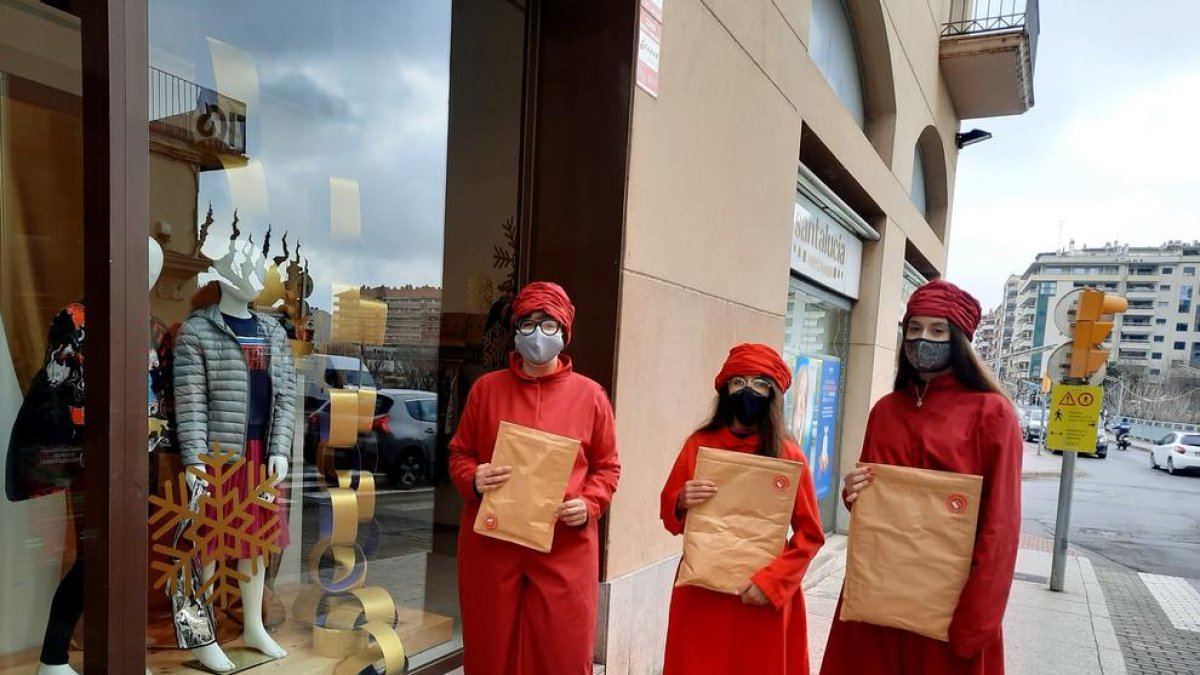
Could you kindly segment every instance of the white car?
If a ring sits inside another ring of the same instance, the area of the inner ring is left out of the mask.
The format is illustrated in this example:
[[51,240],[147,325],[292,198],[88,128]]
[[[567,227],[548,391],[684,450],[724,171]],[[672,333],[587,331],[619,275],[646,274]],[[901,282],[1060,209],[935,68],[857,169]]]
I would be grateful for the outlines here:
[[1165,468],[1171,475],[1190,470],[1200,470],[1200,433],[1182,432],[1175,431],[1167,434],[1158,440],[1151,449],[1151,465],[1153,469]]

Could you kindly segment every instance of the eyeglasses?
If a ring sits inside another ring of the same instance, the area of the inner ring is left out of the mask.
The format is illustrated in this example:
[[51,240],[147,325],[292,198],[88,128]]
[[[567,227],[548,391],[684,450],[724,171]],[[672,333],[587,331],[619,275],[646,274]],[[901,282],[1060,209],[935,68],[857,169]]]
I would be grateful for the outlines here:
[[522,320],[517,323],[517,331],[524,336],[530,336],[540,327],[542,333],[548,336],[554,336],[559,334],[562,330],[562,325],[558,320],[547,318],[542,320],[526,319]]
[[730,394],[737,394],[749,387],[753,394],[762,397],[768,397],[774,388],[773,382],[769,379],[762,377],[757,377],[749,379],[740,376],[736,376],[731,379],[728,384],[728,389]]

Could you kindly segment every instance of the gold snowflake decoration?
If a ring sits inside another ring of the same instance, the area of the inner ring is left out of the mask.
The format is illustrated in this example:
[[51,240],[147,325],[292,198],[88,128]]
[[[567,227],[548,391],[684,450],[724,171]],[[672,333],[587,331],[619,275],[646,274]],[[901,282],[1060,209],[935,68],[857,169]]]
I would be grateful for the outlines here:
[[[244,457],[232,461],[237,451],[215,449],[212,453],[201,456],[202,466],[189,466],[186,472],[207,483],[208,487],[193,507],[184,473],[166,484],[165,497],[151,496],[150,503],[157,507],[149,521],[150,526],[161,525],[151,536],[157,540],[184,523],[188,523],[177,546],[157,544],[153,547],[155,553],[166,558],[151,562],[151,568],[161,573],[153,587],[160,590],[166,585],[171,595],[181,591],[190,599],[205,599],[214,606],[229,609],[240,596],[240,583],[248,582],[250,577],[238,571],[236,560],[243,557],[242,549],[248,549],[252,575],[257,573],[259,561],[281,551],[278,543],[281,519],[276,498],[280,495],[265,466],[260,466],[258,479],[252,492],[243,496],[236,486],[239,472],[247,461]],[[273,512],[266,522],[256,527],[251,510],[253,505]],[[201,569],[214,569],[207,578],[197,578],[194,560],[199,560]]]

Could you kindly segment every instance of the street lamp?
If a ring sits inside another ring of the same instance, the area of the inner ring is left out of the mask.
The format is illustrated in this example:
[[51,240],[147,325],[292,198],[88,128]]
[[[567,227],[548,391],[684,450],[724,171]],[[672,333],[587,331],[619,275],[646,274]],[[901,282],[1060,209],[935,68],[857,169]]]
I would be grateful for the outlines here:
[[960,150],[970,145],[982,142],[990,139],[993,137],[992,133],[976,128],[964,133],[960,132],[955,134],[955,141],[956,147]]

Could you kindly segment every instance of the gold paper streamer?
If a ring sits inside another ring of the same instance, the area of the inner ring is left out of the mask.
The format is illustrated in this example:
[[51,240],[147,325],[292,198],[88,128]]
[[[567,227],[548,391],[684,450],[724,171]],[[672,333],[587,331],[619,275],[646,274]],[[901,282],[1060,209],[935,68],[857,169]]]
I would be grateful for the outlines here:
[[380,622],[369,622],[361,628],[374,639],[376,643],[362,652],[343,661],[334,671],[334,675],[357,675],[364,669],[382,660],[386,666],[384,672],[388,675],[398,675],[403,672],[406,656],[402,642],[392,625]]
[[362,571],[358,580],[348,589],[336,590],[325,583],[320,574],[320,563],[327,553],[331,555],[334,567],[333,584],[340,584],[344,582],[357,572],[357,565],[361,550],[358,546],[331,546],[328,539],[323,539],[311,550],[309,558],[309,568],[313,576],[327,593],[337,593],[359,588],[365,584],[367,563],[365,555],[362,555]]
[[367,523],[374,519],[376,506],[376,490],[374,474],[368,471],[364,471],[359,474],[357,494],[358,519],[360,523]]
[[355,390],[329,389],[330,400],[329,429],[328,444],[329,448],[353,448],[357,442],[358,428],[359,396]]
[[357,539],[358,531],[358,511],[357,498],[353,490],[346,488],[336,488],[327,490],[331,501],[331,512],[332,527],[329,541],[334,547],[349,546],[354,544]]
[[358,433],[370,433],[372,430],[375,414],[377,395],[376,390],[371,388],[359,388],[358,393]]

